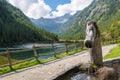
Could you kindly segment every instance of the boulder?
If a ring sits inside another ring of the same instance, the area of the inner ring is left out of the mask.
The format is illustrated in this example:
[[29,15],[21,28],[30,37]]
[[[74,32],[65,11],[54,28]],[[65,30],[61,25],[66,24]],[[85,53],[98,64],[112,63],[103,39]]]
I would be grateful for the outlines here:
[[98,70],[96,73],[96,80],[118,80],[118,75],[115,70],[114,68],[104,67],[103,67],[99,69]]

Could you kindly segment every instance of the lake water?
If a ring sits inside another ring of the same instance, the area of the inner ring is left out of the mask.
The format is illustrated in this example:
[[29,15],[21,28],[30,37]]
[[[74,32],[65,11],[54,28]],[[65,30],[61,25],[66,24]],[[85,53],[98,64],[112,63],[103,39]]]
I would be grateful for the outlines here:
[[[23,52],[15,53],[11,53],[11,58],[14,59],[21,60],[34,57],[34,54],[32,49],[33,45],[36,46],[48,46],[49,47],[53,44],[45,44],[33,43],[31,44],[25,44],[12,47],[10,47],[8,48],[10,51],[21,50],[27,49],[31,49],[32,50]],[[54,49],[54,51],[52,48],[41,48],[37,49],[37,53],[40,54],[49,54],[53,53],[53,51],[57,52],[56,53],[60,52],[65,51],[65,45],[62,43],[55,43],[54,46],[55,46]],[[47,58],[52,57],[52,55],[50,56],[44,56],[38,57],[41,59],[43,59]],[[7,48],[4,48],[0,48],[0,52],[2,52],[6,51]]]

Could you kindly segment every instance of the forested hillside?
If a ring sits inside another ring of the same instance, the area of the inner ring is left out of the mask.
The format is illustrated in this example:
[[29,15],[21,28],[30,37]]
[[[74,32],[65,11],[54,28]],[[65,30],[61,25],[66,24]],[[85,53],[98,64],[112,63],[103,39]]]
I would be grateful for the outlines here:
[[117,38],[120,37],[120,0],[94,0],[89,6],[82,11],[81,12],[72,24],[73,25],[70,25],[68,29],[67,28],[66,32],[63,32],[60,37],[62,37],[62,38],[70,40],[71,39],[78,39],[82,38],[83,34],[84,36],[85,24],[87,20],[96,21],[101,32],[102,38],[109,39]]
[[57,41],[58,40],[57,35],[56,35],[52,33],[48,32],[45,30],[38,28],[36,28],[24,14],[17,8],[8,3],[6,0],[0,0],[0,46],[6,46],[16,44],[22,43],[37,42],[55,41]]

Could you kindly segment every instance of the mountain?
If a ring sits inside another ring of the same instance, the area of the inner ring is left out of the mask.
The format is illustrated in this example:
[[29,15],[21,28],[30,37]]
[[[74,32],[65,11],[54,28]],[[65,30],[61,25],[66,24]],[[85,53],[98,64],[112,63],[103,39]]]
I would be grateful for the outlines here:
[[51,32],[58,33],[59,30],[64,23],[66,23],[71,16],[72,15],[67,14],[61,17],[53,18],[46,18],[34,19],[30,19],[33,23],[34,24],[38,27],[39,27]]
[[97,22],[98,27],[99,27],[102,34],[101,33],[102,37],[102,38],[107,39],[117,38],[120,37],[120,0],[94,0],[90,5],[79,13],[76,15],[78,15],[76,19],[73,21],[71,25],[68,26],[70,27],[66,26],[64,26],[69,28],[67,30],[62,32],[60,37],[64,39],[69,39],[67,40],[74,39],[79,39],[84,37],[85,35],[85,24],[87,20],[89,20]]
[[24,43],[37,42],[55,41],[58,40],[57,35],[54,34],[47,31],[46,30],[35,27],[29,19],[17,8],[13,6],[5,0],[0,0],[0,46],[6,46],[11,45]]
[[73,15],[69,17],[67,21],[63,24],[60,26],[59,30],[57,30],[57,31],[59,35],[66,32],[68,30],[66,29],[70,29],[69,28],[72,24],[77,18],[81,12],[82,11],[77,11],[76,14]]

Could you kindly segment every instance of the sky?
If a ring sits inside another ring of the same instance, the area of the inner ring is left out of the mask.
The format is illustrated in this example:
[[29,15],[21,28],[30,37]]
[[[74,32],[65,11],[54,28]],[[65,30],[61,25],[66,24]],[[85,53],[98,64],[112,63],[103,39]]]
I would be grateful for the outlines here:
[[9,4],[10,3],[21,10],[24,14],[30,18],[38,19],[42,17],[45,18],[54,18],[62,16],[66,14],[74,15],[76,12],[82,10],[89,5],[90,5],[90,3],[94,0],[8,0]]

